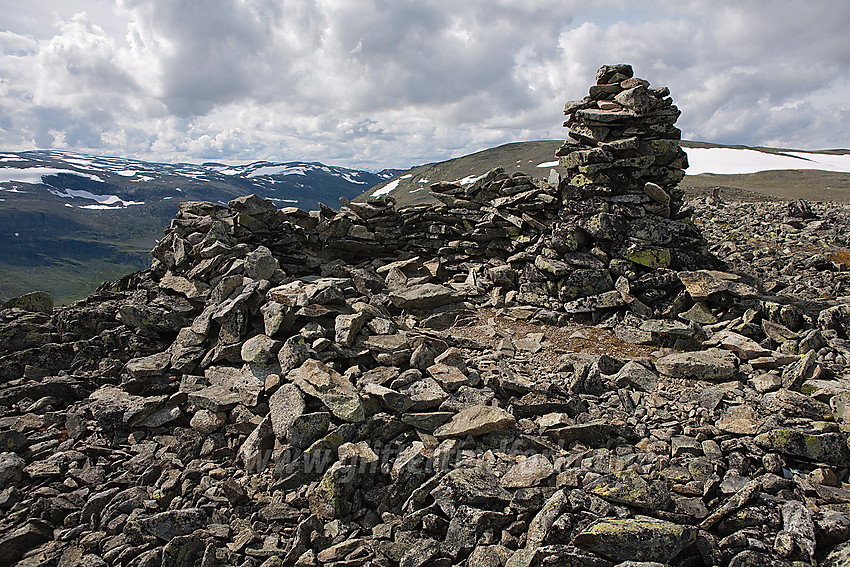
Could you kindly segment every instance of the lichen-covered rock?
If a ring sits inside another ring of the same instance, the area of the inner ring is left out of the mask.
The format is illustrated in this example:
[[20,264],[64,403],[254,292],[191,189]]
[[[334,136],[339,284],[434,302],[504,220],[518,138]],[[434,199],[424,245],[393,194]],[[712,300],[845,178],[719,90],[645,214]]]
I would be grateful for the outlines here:
[[842,467],[850,467],[850,450],[847,435],[843,433],[817,433],[808,431],[783,428],[776,428],[755,437],[755,442],[773,451],[806,459],[812,461]]
[[305,408],[304,400],[300,390],[293,384],[282,384],[268,400],[269,408],[269,414],[273,431],[278,439],[284,440],[289,437],[290,430],[297,419],[303,415]]
[[589,488],[590,492],[599,496],[611,502],[625,504],[632,506],[657,510],[665,510],[670,506],[672,499],[670,492],[666,487],[659,483],[647,481],[634,471],[627,470],[600,477]]
[[0,310],[5,309],[20,309],[26,311],[50,314],[54,311],[54,301],[52,297],[49,293],[42,291],[34,291],[18,297],[7,300],[0,305]]
[[139,520],[139,526],[147,532],[165,541],[169,541],[176,537],[190,534],[196,530],[206,526],[208,519],[207,513],[201,508],[187,508],[185,509],[161,512]]
[[288,373],[287,377],[305,393],[321,400],[334,415],[343,420],[355,423],[364,421],[366,417],[361,398],[351,382],[334,370],[319,362],[311,359],[307,361],[298,368]]
[[668,563],[685,549],[696,542],[697,529],[661,520],[647,519],[603,519],[593,524],[575,537],[572,544],[578,547],[591,551],[616,562],[632,560]]

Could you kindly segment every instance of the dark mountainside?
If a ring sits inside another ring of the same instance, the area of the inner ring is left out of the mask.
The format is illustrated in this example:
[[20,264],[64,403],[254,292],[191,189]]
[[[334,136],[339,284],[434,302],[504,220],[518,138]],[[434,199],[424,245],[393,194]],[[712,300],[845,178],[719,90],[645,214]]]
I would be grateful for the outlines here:
[[668,91],[634,77],[630,65],[601,67],[586,99],[567,103],[569,138],[558,150],[562,173],[543,181],[505,166],[469,185],[432,179],[433,204],[398,206],[387,195],[306,213],[251,194],[222,203],[182,202],[148,269],[123,277],[70,307],[55,309],[48,295],[36,292],[4,304],[0,317],[0,559],[11,565],[242,566],[514,567],[556,565],[581,567],[842,566],[850,562],[850,341],[849,206],[832,203],[723,201],[711,195],[688,199],[679,184],[687,164]]
[[38,289],[50,292],[58,302],[65,303],[83,298],[103,282],[119,278],[124,274],[146,268],[150,262],[149,252],[177,212],[179,200],[205,200],[224,204],[237,196],[254,193],[281,206],[294,205],[306,210],[317,208],[320,201],[338,207],[340,196],[354,198],[370,187],[400,173],[397,169],[375,173],[305,162],[272,163],[263,161],[237,166],[209,163],[201,164],[168,164],[56,151],[28,151],[24,152],[0,152],[0,297],[10,297]]

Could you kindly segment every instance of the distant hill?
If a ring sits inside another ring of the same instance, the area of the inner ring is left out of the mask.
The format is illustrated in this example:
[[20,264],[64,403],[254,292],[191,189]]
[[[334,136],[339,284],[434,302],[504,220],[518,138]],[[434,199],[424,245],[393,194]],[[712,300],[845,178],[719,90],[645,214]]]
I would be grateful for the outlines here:
[[[804,199],[816,201],[850,202],[850,150],[807,151],[743,146],[729,146],[699,142],[682,141],[682,145],[688,153],[691,166],[688,171],[700,173],[687,175],[681,185],[688,192],[694,194],[711,193],[719,187],[720,193],[728,198],[771,199]],[[512,143],[442,162],[418,166],[371,189],[357,199],[364,200],[375,194],[390,194],[400,206],[434,202],[428,191],[429,184],[440,181],[456,181],[469,184],[495,167],[502,166],[509,172],[520,171],[537,178],[548,177],[552,169],[560,173],[564,171],[557,163],[554,153],[563,140]]]
[[317,209],[319,201],[338,208],[340,197],[354,198],[365,190],[398,174],[399,170],[388,170],[376,173],[306,162],[258,162],[235,166],[217,163],[193,164],[168,164],[56,151],[29,151],[25,152],[0,152],[0,299],[39,289],[51,292],[58,302],[67,302],[87,295],[100,283],[148,266],[150,250],[176,213],[178,201],[201,200],[225,203],[238,196],[253,193],[272,200],[280,206],[296,206],[306,210]]

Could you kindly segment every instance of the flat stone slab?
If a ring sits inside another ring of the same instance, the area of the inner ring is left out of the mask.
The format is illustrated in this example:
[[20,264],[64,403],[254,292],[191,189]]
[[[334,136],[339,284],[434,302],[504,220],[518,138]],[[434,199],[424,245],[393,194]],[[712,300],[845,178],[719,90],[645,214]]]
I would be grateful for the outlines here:
[[659,358],[655,363],[656,369],[662,374],[675,378],[717,381],[723,381],[733,378],[737,372],[738,361],[736,356],[729,351],[720,349],[709,349],[702,351],[678,353]]
[[438,438],[453,437],[462,437],[480,435],[509,428],[515,424],[515,418],[505,410],[493,406],[475,405],[461,411],[448,423],[436,429],[433,434]]
[[393,292],[390,296],[393,305],[401,309],[430,309],[459,301],[466,295],[446,286],[430,283],[426,283],[407,288],[401,291]]
[[750,286],[740,282],[740,277],[734,274],[711,270],[699,270],[692,272],[679,272],[678,277],[694,301],[702,301],[715,293],[726,292],[736,297],[743,298],[756,298],[759,292]]
[[618,563],[628,560],[667,563],[696,541],[698,532],[697,528],[660,520],[636,519],[604,519],[590,526],[573,539],[573,545],[592,552]]
[[727,330],[718,333],[711,338],[712,343],[735,353],[744,360],[749,360],[772,355],[772,351],[764,348],[755,341],[737,333]]
[[546,456],[541,454],[535,454],[519,462],[509,469],[501,480],[502,485],[507,488],[525,488],[535,486],[539,484],[553,474],[554,468],[552,464]]
[[658,510],[666,510],[672,501],[672,496],[663,484],[650,482],[641,477],[638,473],[631,469],[599,477],[589,489],[590,492],[611,502]]
[[637,439],[633,428],[627,425],[612,424],[599,420],[577,425],[569,425],[548,430],[546,434],[554,440],[562,442],[567,445],[576,441],[592,446],[598,446],[606,444],[608,440],[612,437],[620,436],[629,439]]
[[816,434],[802,430],[788,429],[774,429],[756,437],[755,442],[759,445],[774,451],[838,467],[850,467],[850,449],[847,445],[845,433],[828,433]]

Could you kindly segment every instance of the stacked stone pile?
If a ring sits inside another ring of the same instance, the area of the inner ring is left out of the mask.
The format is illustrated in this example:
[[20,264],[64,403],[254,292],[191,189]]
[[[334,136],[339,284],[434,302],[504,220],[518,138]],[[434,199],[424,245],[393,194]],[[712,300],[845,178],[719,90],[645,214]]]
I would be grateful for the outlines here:
[[[709,202],[695,203],[707,228],[714,252],[735,266],[754,258],[752,277],[676,263],[686,232],[669,242],[671,265],[654,267],[617,257],[618,232],[594,233],[596,226],[621,227],[631,234],[692,225],[649,212],[647,199],[627,193],[569,199],[570,177],[558,186],[497,170],[469,186],[446,182],[432,187],[441,205],[399,209],[386,199],[305,213],[249,196],[223,204],[185,203],[155,251],[151,268],[109,285],[72,307],[56,309],[43,293],[10,300],[0,312],[0,559],[9,565],[244,566],[518,567],[535,565],[616,566],[815,566],[839,567],[850,559],[850,354],[848,280],[841,250],[815,263],[805,244],[788,256],[795,220],[783,217],[778,230],[788,247],[756,248],[734,236],[734,212]],[[846,251],[847,210],[811,208],[820,218],[798,226],[806,238]],[[605,316],[598,326],[558,326],[573,308]],[[782,295],[809,280],[818,290],[799,298]],[[614,289],[601,290],[586,283],[605,273]]]
[[[582,195],[645,194],[654,200],[649,208],[662,216],[676,215],[681,204],[681,192],[675,187],[683,178],[688,159],[677,143],[682,133],[674,125],[681,112],[672,103],[668,87],[650,88],[650,82],[633,76],[633,68],[629,65],[602,66],[597,72],[596,84],[590,88],[588,96],[581,100],[567,102],[563,111],[569,117],[564,125],[569,128],[570,139],[557,151],[562,166],[567,168],[567,182],[570,187],[584,188]],[[646,183],[654,184],[647,188]]]

